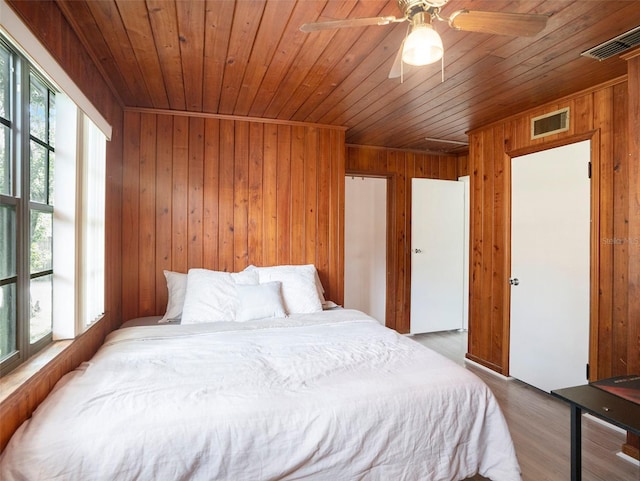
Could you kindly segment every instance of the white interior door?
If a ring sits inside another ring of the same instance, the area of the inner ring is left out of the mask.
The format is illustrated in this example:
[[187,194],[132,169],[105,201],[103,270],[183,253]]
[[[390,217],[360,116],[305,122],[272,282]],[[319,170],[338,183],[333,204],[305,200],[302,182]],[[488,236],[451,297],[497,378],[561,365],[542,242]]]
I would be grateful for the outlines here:
[[512,159],[512,200],[510,373],[514,377],[545,391],[585,383],[589,341],[590,243],[590,180],[588,176],[588,164],[590,160],[590,141],[585,141]]
[[361,310],[384,324],[386,316],[386,240],[387,232],[386,225],[387,211],[386,207],[387,179],[381,178],[345,177],[345,268],[344,307]]
[[411,251],[411,311],[410,330],[411,334],[457,329],[463,328],[464,228],[464,186],[463,182],[413,178],[412,183]]

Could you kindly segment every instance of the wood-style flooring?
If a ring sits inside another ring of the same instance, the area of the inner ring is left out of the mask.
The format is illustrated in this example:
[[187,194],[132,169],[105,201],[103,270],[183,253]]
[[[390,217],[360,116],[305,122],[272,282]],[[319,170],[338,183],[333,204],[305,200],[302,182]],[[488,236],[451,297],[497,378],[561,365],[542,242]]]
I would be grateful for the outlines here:
[[[464,361],[467,342],[467,332],[451,331],[447,332],[413,335],[412,339],[440,353],[464,366],[476,374],[487,383],[498,400],[508,423],[521,467],[523,481],[565,481],[570,479],[570,438],[568,405],[546,393],[514,379],[507,379]],[[617,455],[626,438],[624,433],[601,423],[588,416],[582,416],[582,481],[640,481],[640,466]],[[473,480],[478,481],[487,479],[477,475]]]

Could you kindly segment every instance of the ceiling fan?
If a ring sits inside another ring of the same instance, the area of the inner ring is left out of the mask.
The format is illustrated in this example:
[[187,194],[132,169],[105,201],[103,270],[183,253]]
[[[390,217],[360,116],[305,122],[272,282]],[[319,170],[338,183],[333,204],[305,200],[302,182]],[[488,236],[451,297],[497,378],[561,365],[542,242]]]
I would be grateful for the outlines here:
[[403,63],[418,66],[426,65],[441,60],[444,51],[441,38],[432,26],[432,20],[446,21],[452,29],[466,31],[518,36],[533,36],[545,29],[548,15],[465,10],[459,10],[453,13],[447,19],[440,16],[440,9],[450,0],[398,0],[399,9],[403,12],[404,17],[386,16],[305,23],[299,29],[304,32],[311,32],[338,28],[377,25],[385,25],[409,21],[409,27],[389,74],[389,79],[401,76]]

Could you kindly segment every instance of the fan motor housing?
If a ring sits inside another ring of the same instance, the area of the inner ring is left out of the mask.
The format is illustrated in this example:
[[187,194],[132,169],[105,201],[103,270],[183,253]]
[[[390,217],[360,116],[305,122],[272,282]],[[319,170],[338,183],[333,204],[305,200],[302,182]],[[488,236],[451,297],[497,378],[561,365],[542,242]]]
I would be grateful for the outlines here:
[[426,11],[432,8],[439,8],[446,4],[449,0],[398,0],[398,5],[400,9],[407,17],[411,17],[415,11]]

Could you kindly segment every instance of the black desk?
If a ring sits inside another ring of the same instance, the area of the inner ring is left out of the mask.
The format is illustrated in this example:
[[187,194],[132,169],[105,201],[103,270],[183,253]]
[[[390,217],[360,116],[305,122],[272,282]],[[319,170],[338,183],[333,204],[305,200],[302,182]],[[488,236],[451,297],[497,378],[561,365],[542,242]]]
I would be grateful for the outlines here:
[[571,408],[571,481],[581,481],[581,413],[584,411],[634,434],[640,435],[640,405],[622,398],[590,385],[584,385],[551,391],[551,394],[569,403]]

